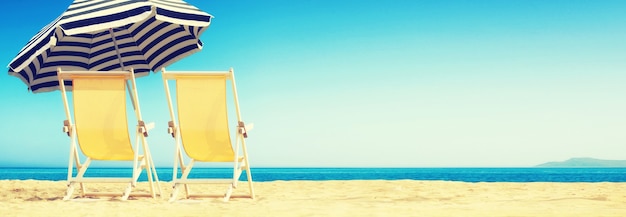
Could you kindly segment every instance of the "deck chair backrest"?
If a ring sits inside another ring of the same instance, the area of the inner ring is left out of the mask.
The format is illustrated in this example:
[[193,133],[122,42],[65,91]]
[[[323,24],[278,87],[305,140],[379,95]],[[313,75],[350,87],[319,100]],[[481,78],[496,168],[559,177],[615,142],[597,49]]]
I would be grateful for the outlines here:
[[185,151],[189,157],[199,161],[208,162],[232,162],[235,156],[232,145],[229,130],[226,99],[226,87],[227,75],[181,75],[175,77],[176,81],[176,94],[178,113],[178,117],[182,143]]
[[126,103],[125,80],[124,76],[107,77],[89,76],[73,76],[73,95],[74,115],[77,137],[80,148],[85,156],[89,157],[95,160],[133,160],[134,154],[129,133],[126,108]]

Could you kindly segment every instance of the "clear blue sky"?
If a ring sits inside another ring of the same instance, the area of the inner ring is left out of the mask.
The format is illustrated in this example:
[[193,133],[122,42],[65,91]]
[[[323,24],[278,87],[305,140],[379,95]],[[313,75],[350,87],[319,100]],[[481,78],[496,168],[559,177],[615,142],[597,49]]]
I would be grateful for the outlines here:
[[[407,166],[411,167],[528,166],[575,157],[591,157],[607,159],[626,159],[626,15],[626,1],[551,0],[466,1],[458,0],[375,0],[315,0],[223,1],[187,0],[215,17],[211,26],[202,37],[204,50],[170,66],[169,70],[220,70],[235,67],[244,121],[256,123],[248,143],[252,166]],[[0,166],[67,166],[69,139],[60,130],[65,117],[60,92],[31,94],[20,80],[4,73],[0,75],[0,121]],[[34,34],[66,9],[71,0],[4,1],[5,11],[1,13],[0,62],[8,63]],[[166,132],[166,124],[169,118],[160,73],[138,79],[139,94],[144,120],[158,124],[148,139],[158,166],[169,166],[173,159],[173,141]]]

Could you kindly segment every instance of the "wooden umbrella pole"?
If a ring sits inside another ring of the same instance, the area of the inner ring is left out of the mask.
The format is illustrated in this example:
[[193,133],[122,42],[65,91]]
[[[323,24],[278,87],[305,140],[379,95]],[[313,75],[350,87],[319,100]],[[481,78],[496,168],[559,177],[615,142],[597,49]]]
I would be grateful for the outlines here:
[[[109,33],[111,34],[112,40],[114,44],[116,52],[119,62],[121,69],[121,70],[125,70],[125,66],[124,66],[116,39],[116,38],[112,29],[113,28],[109,28]],[[130,88],[130,85],[127,79],[126,84],[126,88],[130,95],[132,99],[134,96]],[[137,108],[137,106],[135,104],[134,100],[130,100],[135,111]]]

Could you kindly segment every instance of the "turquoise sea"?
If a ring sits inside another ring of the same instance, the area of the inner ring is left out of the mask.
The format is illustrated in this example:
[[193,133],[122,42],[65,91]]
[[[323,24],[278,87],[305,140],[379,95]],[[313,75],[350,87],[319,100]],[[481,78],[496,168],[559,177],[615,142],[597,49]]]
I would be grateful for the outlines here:
[[[254,181],[301,180],[319,181],[330,180],[434,180],[476,182],[626,182],[626,168],[251,168]],[[65,180],[67,176],[67,168],[0,168],[0,180],[26,180],[30,179],[39,180]],[[92,177],[104,176],[109,177],[130,177],[131,169],[107,168],[90,168],[85,176]],[[226,168],[194,168],[190,177],[221,178],[227,178],[233,170]],[[159,180],[166,181],[172,181],[172,168],[158,168]],[[145,172],[139,180],[146,180]],[[247,179],[244,174],[242,180]]]

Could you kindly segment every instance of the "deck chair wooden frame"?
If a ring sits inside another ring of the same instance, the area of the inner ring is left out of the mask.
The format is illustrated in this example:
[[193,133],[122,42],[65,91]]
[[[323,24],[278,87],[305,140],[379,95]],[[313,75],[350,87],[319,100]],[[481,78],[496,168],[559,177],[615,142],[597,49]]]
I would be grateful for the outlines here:
[[[63,131],[71,138],[67,180],[68,187],[63,200],[71,200],[77,185],[80,190],[80,197],[105,196],[113,197],[120,196],[122,200],[127,200],[129,196],[138,197],[155,197],[162,195],[158,177],[146,138],[150,129],[154,127],[154,124],[145,124],[142,119],[137,94],[135,79],[133,70],[127,71],[64,71],[57,69],[58,77],[67,119],[64,123]],[[90,163],[95,160],[104,161],[132,161],[132,177],[84,177]],[[126,108],[126,90],[127,88],[138,120],[135,145],[131,144]],[[129,183],[124,191],[116,192],[88,192],[85,183]],[[137,193],[131,192],[136,186],[139,175],[146,169],[150,193]],[[72,81],[72,94],[73,116],[71,115],[67,93],[69,89],[64,82]],[[80,150],[86,158],[84,162],[80,160],[78,150]],[[76,176],[73,175],[74,165],[77,170]],[[76,122],[71,121],[73,117]]]
[[[173,171],[173,191],[170,198],[170,202],[177,201],[179,188],[184,187],[185,199],[201,197],[221,197],[221,195],[201,194],[191,194],[188,184],[225,184],[229,185],[223,197],[223,201],[228,201],[232,197],[245,197],[254,199],[254,192],[246,145],[247,131],[251,129],[252,125],[246,126],[242,120],[239,105],[233,68],[228,71],[204,71],[200,72],[178,71],[168,71],[162,69],[162,75],[170,112],[170,119],[168,131],[174,139],[176,144]],[[195,162],[233,162],[233,178],[221,179],[214,179],[188,178]],[[235,142],[233,145],[230,137],[231,131],[228,126],[226,91],[227,91],[227,81],[231,82],[233,100],[237,118]],[[246,172],[249,191],[249,195],[232,195],[233,191],[237,186],[241,175],[244,170]],[[168,82],[174,80],[176,84],[176,108],[174,107]],[[177,176],[179,167],[182,172],[180,177]],[[184,152],[189,162],[185,164]]]

